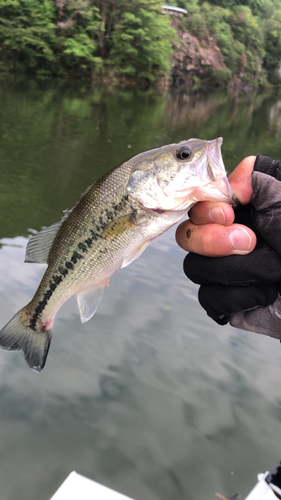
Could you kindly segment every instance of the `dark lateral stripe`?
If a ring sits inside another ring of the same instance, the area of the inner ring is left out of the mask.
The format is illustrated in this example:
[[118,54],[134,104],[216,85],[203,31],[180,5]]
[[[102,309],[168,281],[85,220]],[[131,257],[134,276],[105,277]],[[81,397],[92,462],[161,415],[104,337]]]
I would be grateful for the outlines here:
[[[70,260],[66,261],[64,266],[60,266],[58,270],[59,275],[53,275],[48,290],[44,293],[43,298],[38,304],[32,317],[29,325],[31,329],[36,330],[36,323],[46,306],[49,300],[57,287],[74,267],[79,260],[85,258],[80,253],[74,250]],[[83,242],[78,242],[78,247],[83,253],[87,253],[88,249],[92,247],[93,242],[97,241],[102,236],[98,233],[101,231],[107,226],[108,222],[113,220],[115,215],[124,208],[128,199],[128,195],[124,195],[118,204],[112,205],[111,209],[106,209],[106,213],[107,221],[105,221],[99,216],[99,225],[94,225],[94,229],[90,229],[91,237],[89,237]],[[106,253],[107,249],[99,251],[102,253]]]
[[112,220],[113,218],[113,212],[111,210],[107,209],[106,210],[106,215],[108,219]]
[[39,302],[31,319],[29,325],[30,328],[36,331],[36,324],[37,320],[40,316],[45,308],[49,300],[59,284],[62,282],[69,272],[69,270],[73,270],[74,266],[78,261],[84,257],[75,250],[74,251],[71,258],[71,262],[66,260],[65,267],[60,266],[58,270],[60,274],[58,275],[52,275],[52,279],[50,281],[49,288],[43,295],[43,299]]
[[86,245],[90,248],[92,245],[93,239],[91,238],[87,238],[89,239],[85,240]]
[[69,271],[61,266],[60,265],[59,270],[60,274],[64,277],[68,274]]
[[88,251],[87,245],[83,242],[81,242],[78,244],[78,248],[84,252],[84,253]]
[[73,264],[76,264],[78,260],[83,259],[83,256],[76,251],[74,251],[72,256],[71,258],[71,262],[72,260]]
[[93,237],[88,239],[91,240],[89,239],[94,240],[96,241],[98,238],[99,236],[100,235],[93,230],[90,230],[90,232],[92,236]]

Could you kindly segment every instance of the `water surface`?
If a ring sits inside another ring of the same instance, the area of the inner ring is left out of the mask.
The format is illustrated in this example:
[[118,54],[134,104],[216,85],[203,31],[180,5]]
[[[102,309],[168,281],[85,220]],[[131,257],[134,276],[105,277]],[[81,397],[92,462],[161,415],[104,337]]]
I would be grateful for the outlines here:
[[[197,303],[197,287],[187,280],[182,271],[182,261],[185,254],[174,242],[174,228],[151,243],[139,260],[113,276],[96,315],[87,324],[81,325],[75,298],[65,304],[56,318],[52,343],[46,367],[39,375],[29,370],[21,353],[0,351],[0,474],[1,500],[48,500],[69,473],[74,470],[138,500],[173,500],[216,499],[216,491],[228,497],[238,491],[244,498],[256,481],[256,474],[274,466],[281,459],[281,346],[276,340],[214,324]],[[0,195],[0,321],[2,326],[31,299],[45,269],[44,265],[24,264],[25,245],[31,232],[59,220],[63,209],[71,205],[84,189],[112,167],[141,151],[192,137],[207,139],[224,136],[223,156],[229,172],[246,155],[259,153],[281,159],[281,100],[268,94],[233,97],[217,92],[210,96],[173,91],[164,95],[134,90],[119,92],[80,85],[76,88],[56,83],[2,82],[0,86]]]

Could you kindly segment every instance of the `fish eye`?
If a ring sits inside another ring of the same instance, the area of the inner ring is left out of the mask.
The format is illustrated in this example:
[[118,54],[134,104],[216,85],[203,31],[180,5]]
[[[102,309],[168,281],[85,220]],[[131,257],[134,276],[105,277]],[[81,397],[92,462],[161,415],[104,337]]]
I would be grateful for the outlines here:
[[179,148],[176,153],[177,158],[184,160],[190,158],[192,154],[192,152],[190,148],[186,146],[183,146]]

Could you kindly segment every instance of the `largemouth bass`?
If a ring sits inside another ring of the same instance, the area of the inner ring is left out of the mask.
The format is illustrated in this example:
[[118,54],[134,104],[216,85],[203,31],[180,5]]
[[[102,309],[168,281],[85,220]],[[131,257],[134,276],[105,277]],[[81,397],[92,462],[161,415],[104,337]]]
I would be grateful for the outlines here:
[[105,287],[113,273],[137,259],[152,240],[183,218],[194,203],[201,200],[225,201],[231,204],[234,196],[228,182],[221,154],[222,137],[211,141],[192,139],[175,144],[168,145],[139,154],[114,169],[90,186],[65,213],[61,221],[33,235],[27,244],[25,262],[47,263],[48,267],[36,292],[30,303],[18,312],[0,332],[0,347],[10,350],[22,350],[29,366],[38,372],[44,367],[50,345],[52,328],[55,316],[62,305],[72,296],[76,294],[82,323],[88,321],[96,311]]

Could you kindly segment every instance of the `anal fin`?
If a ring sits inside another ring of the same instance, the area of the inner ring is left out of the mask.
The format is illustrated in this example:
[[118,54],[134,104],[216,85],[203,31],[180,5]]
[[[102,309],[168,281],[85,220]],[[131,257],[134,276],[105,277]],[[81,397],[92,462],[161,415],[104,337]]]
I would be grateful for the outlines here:
[[83,323],[88,321],[95,313],[98,307],[103,294],[104,288],[108,283],[110,279],[106,279],[96,287],[84,292],[77,294],[77,300],[81,321]]

